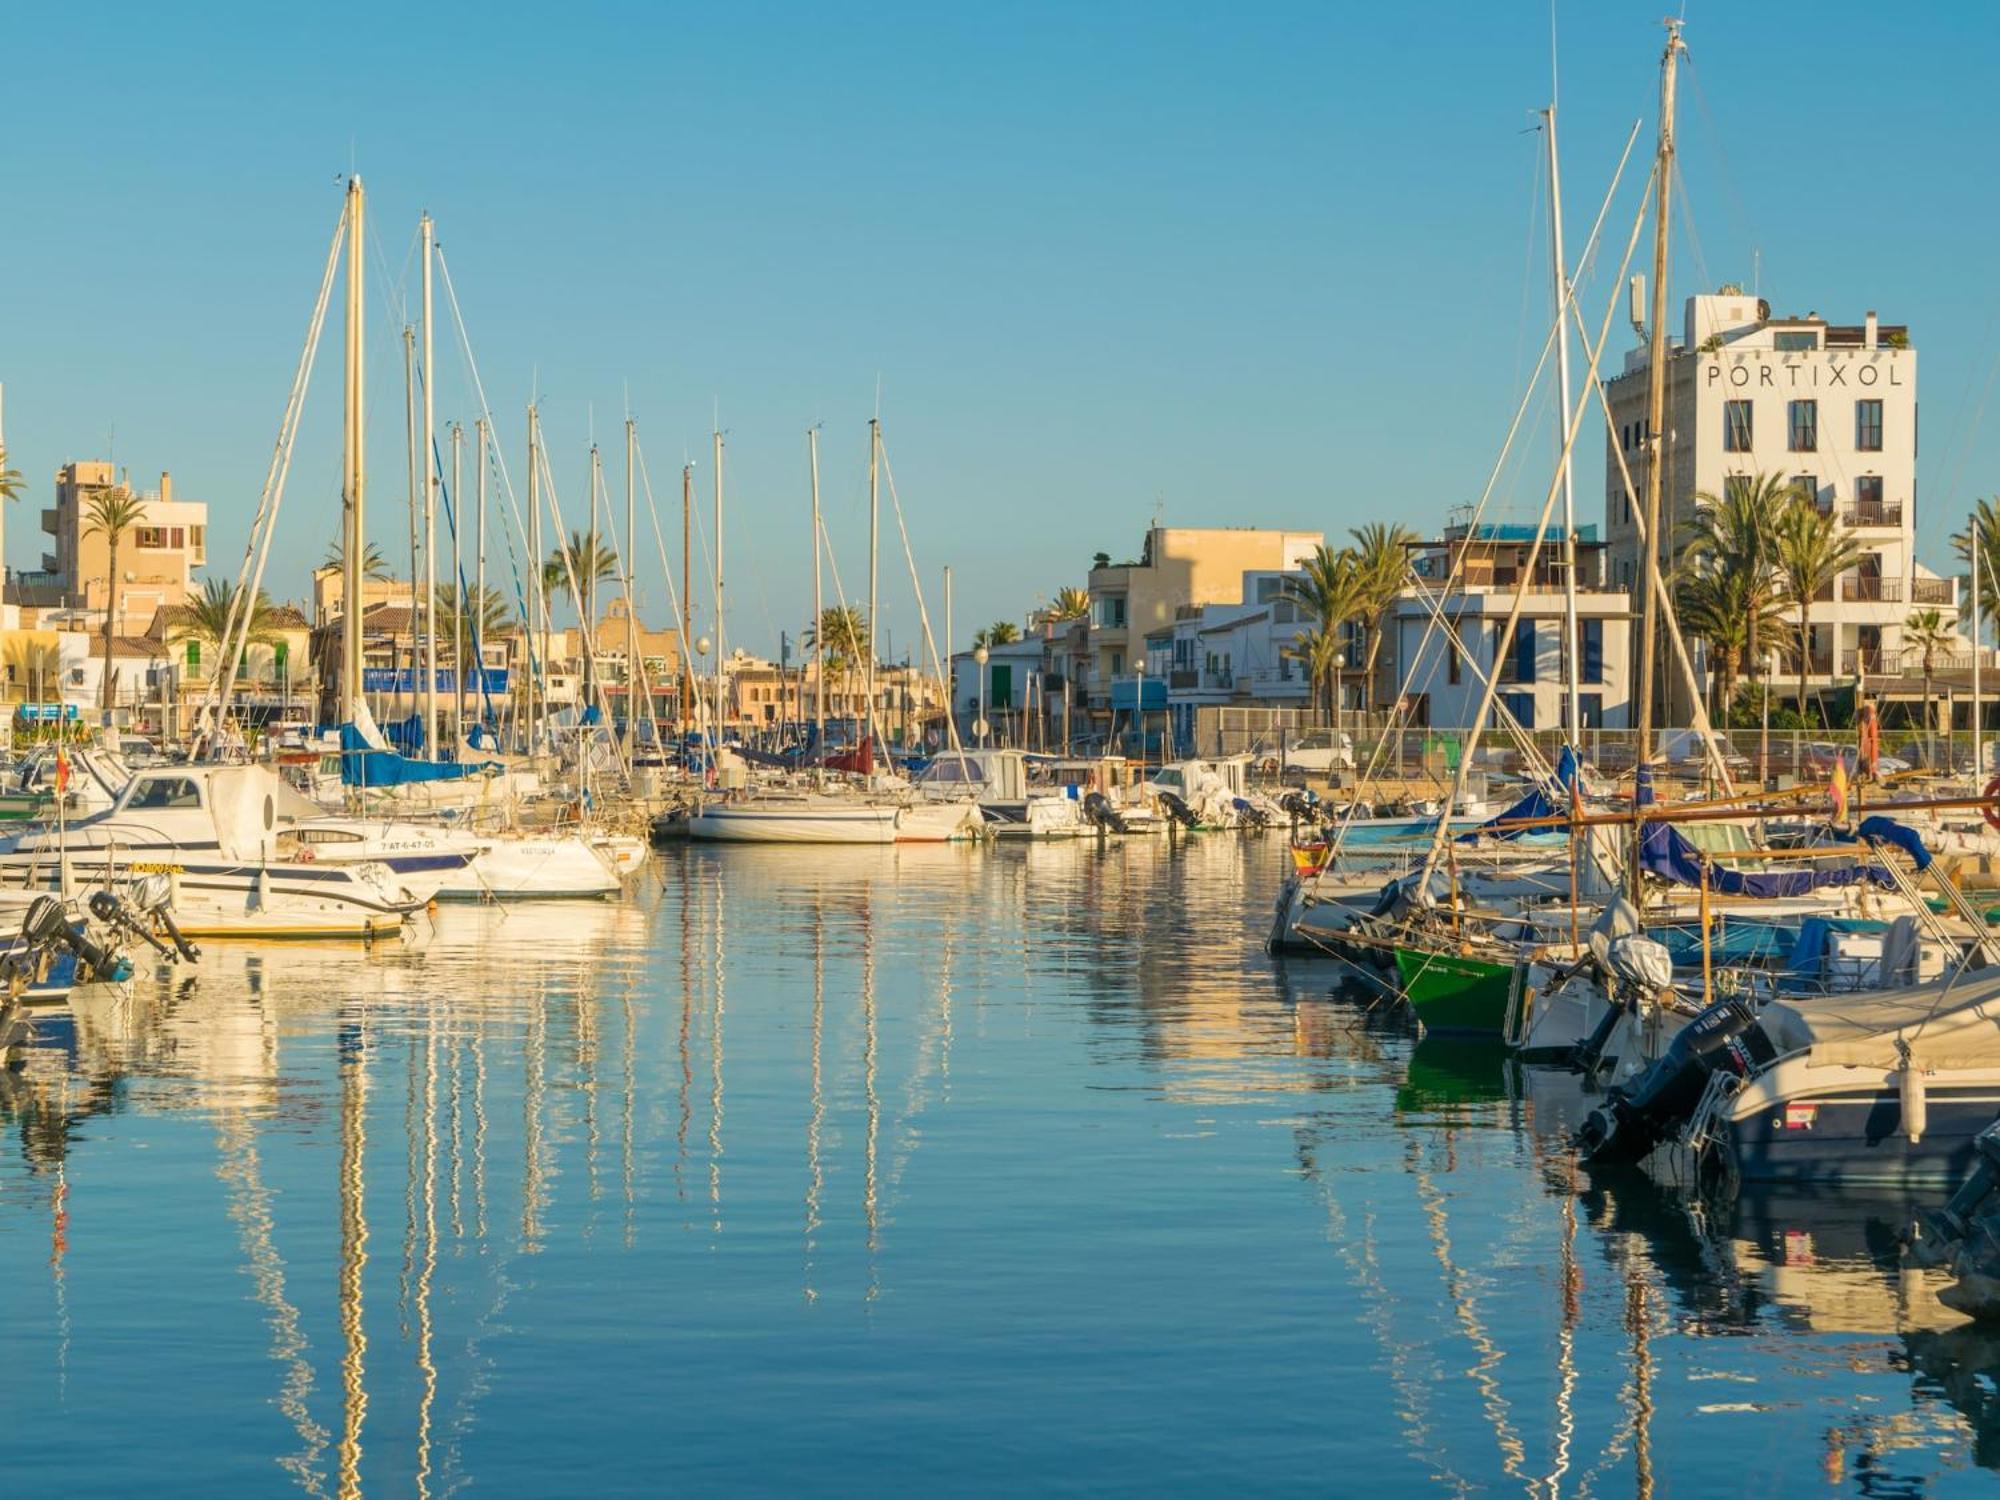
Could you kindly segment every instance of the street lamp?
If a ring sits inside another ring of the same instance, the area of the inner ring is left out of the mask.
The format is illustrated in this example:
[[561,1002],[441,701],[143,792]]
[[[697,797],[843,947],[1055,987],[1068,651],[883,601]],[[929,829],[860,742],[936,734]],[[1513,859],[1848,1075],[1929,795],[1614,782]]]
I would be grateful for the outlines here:
[[1761,686],[1761,710],[1759,776],[1760,783],[1768,787],[1769,781],[1769,733],[1770,681],[1776,670],[1776,652],[1767,650],[1764,656],[1764,681]]
[[986,716],[987,702],[987,680],[986,667],[991,655],[984,644],[977,645],[972,654],[977,669],[978,687],[978,717],[973,727],[976,738],[981,748],[985,747],[988,724]]
[[1142,654],[1135,662],[1135,713],[1139,736],[1139,759],[1142,776],[1145,768],[1147,747],[1144,713],[1144,693],[1145,659]]
[[1342,673],[1347,664],[1347,658],[1344,652],[1337,651],[1333,657],[1334,677],[1334,731],[1333,742],[1334,752],[1331,764],[1338,767],[1341,757],[1340,752],[1343,744],[1342,723],[1343,694],[1342,689]]

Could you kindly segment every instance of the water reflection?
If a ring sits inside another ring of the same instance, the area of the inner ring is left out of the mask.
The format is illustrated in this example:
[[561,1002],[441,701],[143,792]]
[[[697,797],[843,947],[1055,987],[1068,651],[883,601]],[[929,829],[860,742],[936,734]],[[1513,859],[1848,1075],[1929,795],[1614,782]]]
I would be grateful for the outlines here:
[[[445,911],[400,943],[364,951],[216,949],[195,973],[161,970],[41,1016],[26,1066],[0,1075],[0,1269],[17,1289],[0,1399],[45,1446],[18,1459],[25,1484],[117,1435],[157,1455],[194,1490],[447,1494],[469,1483],[646,1489],[668,1441],[703,1487],[859,1487],[893,1451],[936,1455],[908,1487],[947,1489],[990,1466],[1002,1412],[1038,1435],[988,1482],[1284,1487],[1338,1463],[1407,1486],[1578,1494],[1743,1482],[1721,1459],[1755,1419],[1759,1461],[1866,1489],[1937,1485],[2000,1452],[2000,1348],[1958,1322],[1893,1253],[1910,1202],[1758,1196],[1705,1205],[1633,1181],[1584,1179],[1566,1146],[1575,1082],[1519,1069],[1487,1048],[1428,1038],[1325,965],[1266,963],[1256,949],[1284,852],[1278,843],[1195,838],[969,850],[672,850],[632,902]],[[128,1395],[123,1331],[155,1317],[166,1288],[177,1334],[146,1375],[233,1413],[227,1434],[197,1443],[163,1407]],[[1192,1467],[1161,1466],[1213,1414]]]

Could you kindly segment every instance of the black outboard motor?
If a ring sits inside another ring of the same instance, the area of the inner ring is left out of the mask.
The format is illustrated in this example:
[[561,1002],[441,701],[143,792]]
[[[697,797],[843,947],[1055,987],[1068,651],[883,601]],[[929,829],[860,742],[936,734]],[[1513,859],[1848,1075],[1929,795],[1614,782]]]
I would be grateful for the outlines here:
[[1158,794],[1158,800],[1170,819],[1184,827],[1192,829],[1197,826],[1199,819],[1195,812],[1183,798],[1171,791],[1163,791]]
[[1308,787],[1289,791],[1279,799],[1279,807],[1296,821],[1316,826],[1324,820],[1324,811],[1319,796]]
[[66,948],[101,977],[120,980],[130,977],[129,965],[123,965],[116,955],[94,941],[82,925],[69,923],[60,900],[45,894],[32,902],[22,922],[21,937],[32,946],[59,945]]
[[134,905],[142,915],[150,916],[165,930],[181,957],[190,963],[199,961],[200,948],[183,935],[175,922],[170,905],[172,887],[167,875],[155,872],[131,882],[128,892]]
[[1777,1052],[1747,1003],[1727,998],[1709,1006],[1684,1027],[1661,1058],[1636,1079],[1630,1090],[1614,1088],[1578,1131],[1577,1144],[1586,1162],[1596,1165],[1633,1164],[1680,1130],[1697,1108],[1713,1074],[1726,1071],[1741,1078],[1775,1058]]
[[1087,821],[1098,827],[1121,833],[1129,832],[1125,819],[1102,792],[1092,791],[1083,798],[1082,811]]
[[91,894],[88,905],[93,915],[101,922],[145,942],[157,952],[177,963],[180,955],[151,931],[126,904],[109,891],[99,890]]
[[1235,798],[1232,803],[1241,826],[1259,830],[1268,828],[1270,820],[1264,809],[1244,798]]

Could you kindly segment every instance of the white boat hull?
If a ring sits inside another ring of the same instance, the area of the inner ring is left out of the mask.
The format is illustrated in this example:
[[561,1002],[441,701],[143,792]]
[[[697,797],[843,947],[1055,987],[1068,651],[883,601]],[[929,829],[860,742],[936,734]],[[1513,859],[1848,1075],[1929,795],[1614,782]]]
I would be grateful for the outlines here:
[[736,805],[712,804],[689,817],[687,827],[690,839],[719,842],[879,845],[892,844],[897,838],[898,808],[861,803],[851,807],[759,807],[752,804]]
[[497,837],[466,869],[449,874],[436,891],[440,900],[483,900],[588,899],[615,895],[623,888],[617,872],[584,838],[574,835],[533,836]]
[[[150,872],[165,872],[171,881],[170,907],[182,932],[190,938],[337,938],[382,936],[399,930],[406,915],[423,904],[408,891],[390,886],[388,872],[377,866],[319,862],[274,862],[263,864],[205,861],[197,854],[121,852],[114,860],[87,849],[67,855],[72,889],[102,885]],[[63,882],[57,857],[16,854],[0,858],[0,879],[19,889],[60,893]]]
[[978,837],[984,825],[984,817],[976,804],[968,801],[919,801],[902,808],[895,827],[895,841],[900,842],[944,842]]

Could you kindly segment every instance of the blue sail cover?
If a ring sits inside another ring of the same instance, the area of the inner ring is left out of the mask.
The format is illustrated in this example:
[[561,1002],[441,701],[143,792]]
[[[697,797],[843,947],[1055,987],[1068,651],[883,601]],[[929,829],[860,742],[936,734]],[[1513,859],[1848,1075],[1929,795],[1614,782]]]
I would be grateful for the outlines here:
[[1878,842],[1892,844],[1909,855],[1920,873],[1928,869],[1933,856],[1915,830],[1884,815],[1865,817],[1851,835],[1835,827],[1828,830],[1835,840],[1841,842]]
[[[1818,862],[1811,868],[1746,872],[1706,860],[1709,888],[1719,894],[1764,899],[1782,899],[1802,895],[1816,889],[1868,882],[1884,886],[1895,884],[1885,868],[1857,860]],[[1639,856],[1642,869],[1673,883],[1694,887],[1702,885],[1704,857],[1688,839],[1666,821],[1644,823],[1641,834]],[[1640,767],[1635,801],[1643,808],[1655,801],[1650,767]]]
[[356,725],[347,722],[340,729],[342,780],[344,786],[383,787],[439,781],[465,779],[501,769],[496,763],[449,763],[412,760],[391,750],[378,750],[369,746]]
[[1517,803],[1486,823],[1458,837],[1457,842],[1471,843],[1488,834],[1503,840],[1515,840],[1529,833],[1549,831],[1526,828],[1505,828],[1507,824],[1559,816],[1565,811],[1554,799],[1557,788],[1574,796],[1581,794],[1580,758],[1570,746],[1564,745],[1555,770],[1556,788],[1537,784]]

